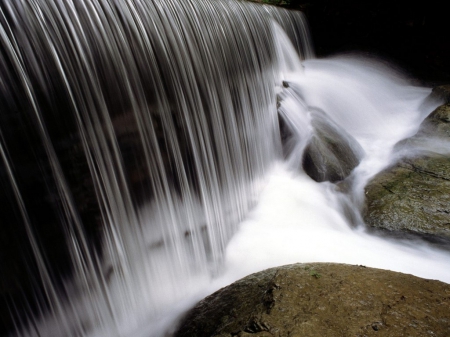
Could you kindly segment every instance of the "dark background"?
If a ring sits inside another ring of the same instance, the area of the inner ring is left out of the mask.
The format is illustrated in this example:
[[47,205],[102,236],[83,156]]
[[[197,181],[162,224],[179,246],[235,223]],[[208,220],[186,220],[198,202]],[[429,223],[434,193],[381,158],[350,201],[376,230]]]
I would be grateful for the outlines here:
[[307,18],[315,48],[318,57],[330,56],[335,54],[355,51],[372,56],[381,58],[404,70],[410,76],[423,84],[432,85],[446,84],[450,83],[450,16],[448,11],[444,10],[445,1],[392,1],[378,0],[373,1],[355,0],[341,0],[337,1],[329,0],[292,0],[288,1],[276,2],[285,7],[302,10]]

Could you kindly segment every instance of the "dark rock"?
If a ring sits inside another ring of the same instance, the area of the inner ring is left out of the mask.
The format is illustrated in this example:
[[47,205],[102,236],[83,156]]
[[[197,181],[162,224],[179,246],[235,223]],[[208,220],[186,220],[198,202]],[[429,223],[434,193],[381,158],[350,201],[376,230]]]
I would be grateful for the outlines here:
[[328,336],[446,336],[450,335],[450,285],[437,281],[427,280],[409,275],[366,267],[327,263],[290,265],[266,270],[246,277],[220,290],[206,298],[187,314],[175,335],[179,337],[190,336],[295,336],[321,337]]
[[433,88],[432,93],[432,95],[440,99],[444,100],[445,103],[448,104],[450,103],[450,85],[443,85]]
[[306,173],[317,182],[328,181],[334,182],[344,180],[360,162],[363,155],[363,150],[356,140],[342,128],[332,121],[321,111],[314,111],[312,118],[313,134],[304,152],[302,166]]

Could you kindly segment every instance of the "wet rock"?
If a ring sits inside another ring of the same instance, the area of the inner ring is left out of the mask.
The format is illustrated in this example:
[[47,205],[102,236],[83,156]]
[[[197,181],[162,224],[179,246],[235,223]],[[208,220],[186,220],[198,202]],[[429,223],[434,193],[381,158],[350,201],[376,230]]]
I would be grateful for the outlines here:
[[435,155],[431,156],[425,156],[418,158],[404,159],[391,168],[377,175],[366,187],[366,209],[364,215],[365,222],[370,226],[395,231],[406,231],[421,234],[428,234],[450,238],[450,157]]
[[[414,136],[400,142],[395,146],[398,148],[405,145],[415,145],[420,147],[420,143],[426,143],[428,139],[432,138],[436,139],[440,139],[446,141],[450,141],[450,103],[446,103],[440,106],[433,111],[422,123],[419,130]],[[436,96],[433,93],[430,97]],[[448,96],[449,102],[450,102],[450,96]]]
[[450,103],[450,84],[446,84],[448,85],[443,85],[433,88],[432,93],[433,96],[438,98],[444,100],[445,103],[448,104]]
[[310,337],[319,336],[450,336],[450,285],[438,281],[426,280],[413,276],[384,270],[348,265],[328,263],[315,263],[313,264],[296,264],[266,270],[246,277],[220,290],[206,298],[190,311],[181,323],[175,337],[192,336],[306,336]]
[[304,170],[311,178],[318,182],[327,181],[334,182],[344,180],[360,162],[363,155],[363,150],[356,140],[342,128],[325,116],[327,115],[320,111],[314,111],[312,115],[312,125],[314,129],[313,134],[304,152],[302,164]]
[[450,239],[450,139],[450,104],[446,104],[439,107],[424,120],[418,133],[413,137],[399,143],[397,147],[400,152],[404,149],[409,156],[401,159],[393,166],[383,171],[374,177],[365,188],[365,198],[364,220],[369,226],[396,232],[401,231],[434,237]]
[[450,137],[450,103],[448,104],[442,105],[439,107],[429,115],[422,125],[422,132],[426,132],[433,136],[446,137]]

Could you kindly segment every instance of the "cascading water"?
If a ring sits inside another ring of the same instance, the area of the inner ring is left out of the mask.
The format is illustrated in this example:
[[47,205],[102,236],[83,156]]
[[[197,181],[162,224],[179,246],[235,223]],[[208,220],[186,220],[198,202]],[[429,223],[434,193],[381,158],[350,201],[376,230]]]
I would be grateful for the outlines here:
[[229,1],[70,1],[2,1],[1,12],[2,121],[1,126],[2,182],[7,188],[1,201],[11,203],[11,209],[2,209],[10,233],[18,227],[26,229],[17,240],[24,258],[22,272],[40,280],[27,291],[37,291],[40,314],[46,316],[42,322],[33,322],[23,333],[44,335],[83,335],[97,330],[106,335],[121,335],[154,312],[159,312],[188,292],[189,285],[216,273],[226,244],[253,201],[258,183],[278,155],[280,149],[275,90],[278,83],[276,37],[273,26],[277,22],[288,32],[299,51],[306,57],[310,54],[306,31],[301,14]]
[[[192,299],[250,272],[283,263],[307,261],[332,261],[365,264],[450,281],[448,254],[426,246],[412,247],[365,234],[357,212],[363,186],[371,176],[389,163],[394,143],[416,132],[420,122],[439,102],[423,103],[431,90],[412,87],[396,78],[390,70],[367,60],[354,59],[314,60],[302,13],[234,1],[58,0],[2,0],[0,7],[0,107],[0,162],[2,238],[1,267],[6,276],[0,291],[15,322],[15,336],[156,336],[164,334],[165,324]],[[349,178],[350,193],[339,192],[333,183],[312,181],[301,168],[302,154],[315,129],[312,121],[318,114],[346,132],[364,159]],[[278,113],[290,130],[289,151],[283,150]]]

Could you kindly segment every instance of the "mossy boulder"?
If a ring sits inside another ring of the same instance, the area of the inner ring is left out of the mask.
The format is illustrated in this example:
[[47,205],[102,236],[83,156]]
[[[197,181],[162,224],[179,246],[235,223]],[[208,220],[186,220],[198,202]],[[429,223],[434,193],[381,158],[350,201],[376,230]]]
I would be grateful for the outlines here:
[[421,234],[446,237],[450,239],[450,157],[435,154],[434,156],[423,156],[419,158],[403,159],[393,167],[376,176],[366,188],[366,209],[364,213],[365,222],[370,226],[395,231],[404,231]]
[[335,336],[450,336],[450,285],[437,281],[423,279],[413,276],[395,272],[357,266],[328,263],[313,263],[311,264],[296,264],[270,269],[248,276],[220,290],[201,301],[187,315],[181,323],[175,337],[209,336],[256,336],[260,337],[297,336],[319,337]]
[[393,166],[383,171],[374,177],[365,188],[365,199],[364,220],[369,226],[392,231],[404,231],[429,237],[450,239],[450,117],[450,104],[444,104],[431,113],[423,122],[419,131],[416,135],[398,144],[397,149],[411,155],[402,159]]
[[313,133],[305,149],[302,162],[303,169],[311,178],[318,182],[327,181],[334,182],[344,180],[360,162],[363,155],[363,150],[357,141],[343,129],[326,116],[323,112],[317,110],[312,112],[312,117],[311,124],[313,128]]

